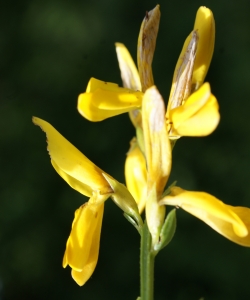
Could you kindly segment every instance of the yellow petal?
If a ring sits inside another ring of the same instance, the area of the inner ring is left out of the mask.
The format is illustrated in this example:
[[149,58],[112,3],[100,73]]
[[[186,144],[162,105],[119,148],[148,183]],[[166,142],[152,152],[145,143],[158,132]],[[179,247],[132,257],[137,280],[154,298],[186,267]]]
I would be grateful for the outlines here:
[[[43,120],[36,117],[33,117],[34,124],[39,125],[46,134],[47,138],[48,148],[49,154],[53,163],[53,165],[56,170],[71,186],[74,185],[75,190],[79,186],[79,192],[83,193],[88,195],[89,190],[97,190],[104,194],[113,192],[108,183],[102,175],[103,171],[94,164],[75,147],[68,141],[51,125],[47,122]],[[89,187],[88,191],[84,192],[85,190],[85,186]],[[73,183],[72,178],[78,180]],[[67,174],[71,177],[68,177],[64,174]],[[84,185],[80,185],[78,182],[82,183]]]
[[140,92],[136,92],[132,90],[120,87],[113,83],[104,82],[93,78],[89,82],[86,93],[80,94],[78,98],[78,110],[82,116],[91,121],[101,121],[107,118],[124,113],[137,108],[141,106],[142,96],[143,94]]
[[197,30],[199,37],[199,41],[196,56],[193,72],[193,76],[192,80],[193,90],[197,90],[201,86],[204,81],[206,75],[211,61],[214,49],[215,33],[215,23],[212,11],[203,6],[198,9],[194,26],[194,30]]
[[95,231],[93,235],[92,243],[90,249],[88,260],[83,268],[80,272],[73,269],[72,270],[72,276],[76,283],[81,286],[84,285],[93,273],[95,269],[98,260],[100,241],[100,235],[102,222],[103,208],[103,204],[102,204],[100,209],[99,210],[99,217],[97,221],[98,222]]
[[91,197],[92,195],[92,191],[91,187],[83,183],[71,176],[65,172],[60,168],[58,166],[52,159],[51,161],[52,165],[56,171],[71,187],[87,197]]
[[141,91],[141,86],[139,74],[136,67],[134,62],[129,52],[123,43],[115,43],[117,56],[122,79],[124,88],[128,88],[137,91]]
[[219,123],[220,117],[218,110],[219,108],[217,100],[211,93],[209,84],[205,83],[199,90],[194,93],[187,99],[183,105],[178,107],[174,109],[169,112],[169,120],[172,124],[171,135],[188,136],[204,136],[208,135],[213,132]]
[[147,194],[147,176],[146,163],[145,158],[141,151],[136,142],[132,142],[131,147],[127,155],[125,163],[125,173],[126,185],[136,202],[138,206],[139,212],[140,214],[144,210]]
[[244,246],[250,246],[250,237],[249,233],[250,227],[250,209],[242,207],[233,207],[225,204],[213,196],[207,193],[201,192],[186,191],[178,187],[171,187],[171,194],[163,198],[159,203],[162,204],[178,206],[200,219],[222,235],[234,242]]
[[115,83],[108,82],[102,81],[92,77],[89,81],[86,89],[86,93],[90,93],[94,92],[99,89],[110,91],[114,91],[113,92],[117,91],[117,89],[119,89],[118,85]]
[[159,27],[160,15],[160,7],[158,4],[154,9],[146,13],[146,15],[141,25],[139,36],[138,38],[137,57],[138,68],[143,92],[145,92],[147,88],[151,87],[154,83],[152,72],[152,62],[156,44],[156,40],[158,32]]
[[164,102],[159,92],[155,86],[153,86],[146,91],[143,98],[142,111],[143,129],[145,145],[145,154],[147,163],[148,175],[148,195],[150,192],[151,187],[155,184],[156,186],[157,196],[161,195],[166,183],[170,173],[172,156],[171,153],[171,147],[167,132],[166,124],[165,119],[165,111]]
[[[75,213],[75,217],[72,225],[72,229],[66,245],[65,255],[63,261],[63,267],[67,267],[67,263],[75,271],[81,273],[81,274],[76,273],[82,278],[77,280],[82,282],[80,285],[84,284],[83,277],[87,280],[85,276],[91,276],[94,270],[98,257],[100,237],[102,220],[103,216],[104,207],[104,203],[93,203],[92,198],[86,204],[81,206]],[[86,274],[83,272],[86,271]]]

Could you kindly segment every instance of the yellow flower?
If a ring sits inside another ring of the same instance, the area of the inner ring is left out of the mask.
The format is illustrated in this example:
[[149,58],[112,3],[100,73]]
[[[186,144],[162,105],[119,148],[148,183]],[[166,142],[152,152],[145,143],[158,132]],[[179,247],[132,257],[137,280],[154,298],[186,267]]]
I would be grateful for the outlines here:
[[[219,122],[218,104],[216,98],[212,95],[209,84],[202,85],[210,64],[214,48],[215,26],[212,12],[207,7],[200,7],[197,12],[194,29],[185,41],[183,48],[175,69],[166,117],[170,139],[175,139],[181,136],[202,136],[210,134],[217,126]],[[80,95],[78,101],[78,109],[81,114],[92,121],[97,121],[126,112],[130,112],[130,117],[135,127],[141,126],[141,114],[140,110],[142,103],[142,92],[154,84],[152,72],[152,64],[159,24],[160,16],[159,4],[153,10],[147,13],[142,23],[139,35],[137,52],[138,68],[138,72],[132,58],[125,46],[120,43],[116,43],[116,49],[123,85],[126,89],[119,87],[114,84],[96,80],[92,78],[85,93]],[[95,89],[88,87],[95,84]],[[106,89],[103,88],[104,84]]]
[[182,189],[179,187],[172,187],[170,194],[161,199],[160,204],[171,205],[179,207],[200,219],[211,227],[216,231],[230,240],[240,245],[250,247],[250,209],[245,207],[235,207],[225,204],[221,201],[208,193],[202,192],[187,191]]
[[71,187],[87,197],[90,197],[89,201],[76,210],[71,232],[67,242],[63,262],[64,269],[68,264],[72,269],[72,276],[77,283],[82,286],[91,276],[95,268],[98,258],[100,239],[101,228],[105,201],[111,197],[118,206],[128,215],[135,219],[138,225],[142,223],[135,200],[124,186],[104,172],[93,163],[68,141],[52,126],[48,122],[33,116],[33,121],[35,125],[39,125],[43,131],[45,131],[47,137],[48,149],[52,164],[57,172]]
[[114,192],[103,175],[104,172],[95,165],[85,156],[61,135],[55,128],[45,121],[35,117],[33,117],[34,124],[39,125],[47,135],[48,149],[52,164],[55,169],[62,178],[73,188],[84,195],[90,197],[89,201],[76,210],[71,232],[67,242],[66,248],[63,260],[63,265],[64,269],[68,264],[72,269],[72,276],[79,285],[83,285],[87,281],[94,271],[98,258],[101,228],[104,206],[104,201]]
[[175,69],[168,105],[166,116],[168,124],[168,129],[171,140],[183,136],[201,136],[210,134],[217,127],[220,118],[218,110],[218,104],[216,99],[212,94],[208,83],[203,84],[206,75],[210,64],[214,48],[215,31],[215,27],[213,15],[211,11],[205,7],[200,7],[197,12],[194,29],[186,39]]

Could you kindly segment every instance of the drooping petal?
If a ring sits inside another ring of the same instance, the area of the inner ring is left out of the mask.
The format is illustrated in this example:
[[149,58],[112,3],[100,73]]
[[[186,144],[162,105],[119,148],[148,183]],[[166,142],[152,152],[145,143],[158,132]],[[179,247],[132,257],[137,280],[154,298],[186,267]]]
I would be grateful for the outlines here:
[[165,119],[165,109],[164,102],[159,92],[155,86],[153,86],[147,90],[143,97],[142,112],[143,128],[145,147],[145,154],[147,163],[148,177],[148,192],[149,194],[152,185],[155,184],[158,197],[162,193],[168,178],[170,174],[172,158],[171,151],[172,153],[170,142],[168,136],[166,124]]
[[215,23],[212,11],[204,6],[203,6],[198,9],[196,17],[194,26],[194,30],[197,30],[199,37],[199,41],[196,56],[193,72],[192,85],[192,91],[197,90],[201,86],[204,81],[206,75],[209,68],[213,53],[214,49],[215,35]]
[[144,209],[147,197],[147,176],[146,163],[145,158],[136,142],[131,142],[131,146],[126,158],[125,165],[125,173],[126,185],[128,189],[134,198],[137,203],[140,214]]
[[243,207],[234,207],[225,204],[221,201],[208,193],[200,192],[187,191],[177,187],[172,187],[170,195],[164,197],[159,203],[162,204],[178,206],[200,219],[211,227],[216,231],[230,240],[241,245],[250,247],[250,209]]
[[63,267],[66,267],[68,264],[72,269],[72,276],[77,283],[81,286],[87,281],[92,274],[95,268],[98,258],[100,241],[100,237],[101,229],[104,207],[104,203],[94,203],[91,198],[89,202],[79,208],[75,213],[75,217],[72,225],[72,229],[69,237],[67,243],[63,261]]
[[169,120],[172,125],[171,131],[171,135],[184,136],[204,136],[208,135],[214,131],[219,123],[220,117],[218,110],[219,108],[217,100],[212,94],[208,83],[205,83],[199,90],[194,93],[186,100],[184,104],[174,109],[169,112]]
[[[67,182],[81,193],[88,195],[90,190],[99,191],[104,194],[112,193],[112,190],[108,183],[102,175],[103,171],[94,164],[84,155],[75,147],[58,132],[54,127],[47,122],[43,120],[33,116],[33,121],[36,125],[40,126],[42,130],[46,133],[49,153],[53,165],[56,170]],[[85,185],[86,186],[90,187],[85,189]],[[70,177],[66,176],[67,173]],[[74,179],[77,180],[73,182]]]
[[115,43],[117,56],[120,70],[121,72],[121,76],[123,83],[123,87],[128,88],[135,91],[141,91],[141,84],[139,74],[134,62],[129,52],[123,43]]
[[158,4],[154,9],[146,13],[146,15],[141,25],[140,31],[138,39],[137,54],[137,61],[140,78],[143,93],[144,92],[154,84],[153,76],[152,71],[152,62],[156,44],[156,40],[158,33],[160,18],[160,7]]
[[78,100],[78,110],[82,116],[89,120],[94,122],[103,120],[107,118],[121,114],[137,108],[141,106],[142,97],[142,93],[138,91],[134,91],[126,88],[119,87],[117,84],[105,82],[92,78],[91,78],[88,85],[87,89],[85,93],[79,95]]

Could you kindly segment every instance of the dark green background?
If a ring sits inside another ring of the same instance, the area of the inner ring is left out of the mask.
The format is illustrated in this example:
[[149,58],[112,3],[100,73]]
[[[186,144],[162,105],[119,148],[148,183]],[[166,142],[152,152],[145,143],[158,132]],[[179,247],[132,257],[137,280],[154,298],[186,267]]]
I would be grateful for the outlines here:
[[[91,123],[81,117],[76,110],[77,95],[85,90],[88,80],[92,77],[121,84],[114,43],[123,41],[135,59],[138,31],[146,10],[152,9],[158,2],[148,0],[64,1],[11,0],[0,2],[0,183],[0,299],[9,300],[72,299],[135,299],[139,294],[139,236],[110,199],[106,202],[98,265],[91,279],[81,289],[71,278],[70,269],[63,270],[61,263],[74,212],[86,199],[67,185],[53,170],[47,153],[44,133],[31,123],[31,116],[35,115],[48,121],[97,165],[124,183],[123,166],[130,139],[134,136],[134,130],[126,114],[98,123]],[[220,104],[221,121],[217,129],[211,136],[202,138],[182,138],[177,144],[174,151],[171,181],[178,180],[178,184],[186,189],[207,191],[229,204],[250,206],[249,178],[250,160],[250,16],[250,4],[249,0],[227,1],[223,0],[191,1],[184,0],[160,1],[162,16],[153,66],[155,82],[167,102],[174,68],[185,38],[192,29],[196,12],[200,5],[205,5],[213,10],[216,22],[216,39],[214,56],[207,79]],[[225,299],[229,300],[250,299],[250,249],[238,246],[227,240],[193,217],[179,210],[177,232],[171,244],[157,256],[155,274],[156,300],[170,299],[183,300],[204,298],[214,300]]]

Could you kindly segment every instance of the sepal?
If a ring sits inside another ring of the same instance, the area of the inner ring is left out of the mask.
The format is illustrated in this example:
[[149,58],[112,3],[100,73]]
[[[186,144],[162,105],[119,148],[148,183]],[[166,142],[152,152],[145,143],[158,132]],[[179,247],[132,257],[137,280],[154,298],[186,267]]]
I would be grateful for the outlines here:
[[158,243],[154,245],[154,251],[157,253],[165,247],[170,243],[175,233],[177,221],[176,218],[176,209],[174,209],[169,212],[161,229]]
[[126,186],[120,183],[108,175],[103,173],[103,175],[109,183],[112,188],[114,192],[111,196],[112,200],[129,216],[136,220],[137,224],[141,227],[143,223],[140,215],[139,212],[137,204],[133,197],[126,187]]
[[149,230],[152,238],[152,249],[154,249],[156,244],[158,244],[161,230],[164,223],[166,208],[163,206],[159,205],[157,198],[156,186],[154,184],[149,194],[148,195],[145,208],[147,224]]

